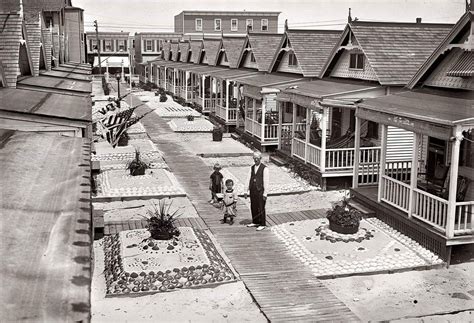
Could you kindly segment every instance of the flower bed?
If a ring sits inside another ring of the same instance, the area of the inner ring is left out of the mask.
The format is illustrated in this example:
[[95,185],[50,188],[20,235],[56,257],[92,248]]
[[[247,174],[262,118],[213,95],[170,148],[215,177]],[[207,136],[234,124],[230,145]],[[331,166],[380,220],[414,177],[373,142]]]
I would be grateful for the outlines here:
[[186,118],[190,115],[192,115],[196,117],[200,117],[201,115],[200,113],[189,107],[184,107],[177,104],[170,104],[167,102],[165,102],[160,104],[154,111],[156,113],[161,117],[166,118]]
[[218,252],[209,236],[202,230],[185,227],[178,227],[181,233],[179,237],[166,241],[152,240],[148,231],[144,229],[125,231],[104,238],[104,257],[106,288],[106,296],[130,294],[139,294],[172,291],[176,289],[197,287],[207,285],[213,285],[235,280],[235,276]]
[[328,278],[335,276],[368,273],[392,272],[414,268],[424,269],[444,263],[438,256],[376,218],[361,220],[359,232],[352,234],[339,234],[329,229],[329,221],[325,219],[317,219],[286,223],[272,227],[272,231],[284,242],[289,250],[306,265],[310,267],[317,277]]

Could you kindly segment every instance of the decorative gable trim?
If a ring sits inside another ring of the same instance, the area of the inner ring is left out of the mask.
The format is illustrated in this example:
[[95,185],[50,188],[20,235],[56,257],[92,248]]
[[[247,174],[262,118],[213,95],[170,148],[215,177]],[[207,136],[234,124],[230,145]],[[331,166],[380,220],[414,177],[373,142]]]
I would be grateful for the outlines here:
[[241,68],[243,65],[245,61],[246,53],[247,53],[252,50],[250,43],[249,37],[247,36],[241,50],[238,61],[237,66],[237,68]]
[[281,39],[279,47],[278,46],[278,51],[276,51],[268,70],[269,74],[270,73],[273,71],[278,69],[278,66],[274,66],[277,64],[278,59],[281,59],[282,50],[285,48],[288,43],[288,35],[286,31],[285,32],[282,38]]

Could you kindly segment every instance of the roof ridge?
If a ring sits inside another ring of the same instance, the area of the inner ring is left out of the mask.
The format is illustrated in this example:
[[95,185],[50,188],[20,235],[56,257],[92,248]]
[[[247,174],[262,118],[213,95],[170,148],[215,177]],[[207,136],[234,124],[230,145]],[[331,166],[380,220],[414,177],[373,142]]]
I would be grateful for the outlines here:
[[302,33],[313,33],[317,32],[326,33],[341,33],[343,29],[339,30],[320,29],[288,29],[287,32],[289,33],[293,32]]
[[353,27],[359,25],[369,25],[367,26],[376,25],[382,25],[391,26],[391,25],[399,27],[405,26],[414,27],[442,27],[451,28],[455,25],[451,23],[427,23],[405,22],[401,22],[379,21],[364,21],[356,20],[358,21],[353,21],[349,24]]

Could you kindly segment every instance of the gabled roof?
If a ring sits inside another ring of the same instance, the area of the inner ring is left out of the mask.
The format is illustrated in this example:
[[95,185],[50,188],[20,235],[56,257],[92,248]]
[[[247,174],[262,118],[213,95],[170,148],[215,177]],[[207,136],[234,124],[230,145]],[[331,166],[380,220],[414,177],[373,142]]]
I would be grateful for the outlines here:
[[[223,48],[227,56],[228,62],[230,68],[237,68],[239,63],[239,58],[246,39],[245,37],[232,37],[226,36],[222,38],[222,41],[220,46],[221,52]],[[216,58],[216,64],[218,64],[218,60],[220,55],[218,54]]]
[[2,62],[4,74],[7,86],[12,87],[16,87],[17,76],[19,73],[19,53],[20,41],[22,38],[22,21],[19,14],[0,14],[0,26],[3,26],[3,31],[0,38],[0,62]]
[[163,45],[163,55],[165,60],[169,60],[169,56],[171,49],[171,43],[169,42],[164,42]]
[[215,66],[216,64],[216,60],[221,40],[220,38],[204,38],[203,41],[203,49],[205,50],[205,54],[207,59],[208,65],[212,65]]
[[177,61],[179,49],[179,43],[177,42],[171,42],[171,49],[172,55],[171,60],[176,61]]
[[[439,45],[424,62],[408,83],[407,87],[411,89],[417,85],[421,81],[426,78],[428,74],[432,67],[435,63],[446,51],[451,43],[457,38],[461,36],[465,32],[466,28],[470,27],[474,20],[474,12],[470,11],[465,13],[454,26]],[[466,55],[471,57],[470,64],[471,71],[473,67],[472,52],[474,48],[471,48],[470,54]],[[471,45],[474,41],[474,35],[471,34]]]
[[180,62],[182,62],[186,63],[188,58],[190,47],[190,43],[188,42],[180,42],[179,45],[179,49],[181,54],[180,55]]
[[191,62],[197,64],[199,64],[199,59],[203,44],[202,40],[191,40],[190,42],[191,58]]
[[[388,22],[368,22],[356,21],[347,25],[339,40],[333,49],[319,77],[328,76],[331,69],[338,60],[340,51],[353,48],[359,48],[363,52],[381,85],[405,85],[420,67],[421,65],[451,29],[451,24],[400,23]],[[348,43],[351,36],[352,44]]]
[[297,59],[298,63],[304,77],[315,77],[320,75],[321,70],[335,45],[340,37],[341,31],[331,30],[287,30],[282,38],[277,51],[274,56],[271,64],[268,70],[270,72],[277,69],[277,65],[282,54],[282,50],[285,43],[290,42],[290,47],[293,51]]
[[254,56],[258,67],[258,70],[264,72],[268,71],[270,63],[271,63],[274,56],[277,48],[280,43],[283,34],[252,33],[249,33],[240,53],[239,60],[239,66],[241,65],[245,56],[246,46],[249,45]]

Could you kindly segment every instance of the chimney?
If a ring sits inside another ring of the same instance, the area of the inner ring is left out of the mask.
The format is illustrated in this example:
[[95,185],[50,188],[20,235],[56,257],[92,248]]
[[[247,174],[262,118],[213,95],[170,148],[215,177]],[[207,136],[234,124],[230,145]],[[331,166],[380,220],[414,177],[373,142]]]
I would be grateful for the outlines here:
[[349,8],[348,15],[348,23],[351,23],[352,21],[351,12],[351,8]]
[[288,31],[288,19],[285,19],[284,31],[286,31],[284,32]]
[[416,23],[419,24],[422,22],[422,18],[421,17],[417,17],[416,19]]

